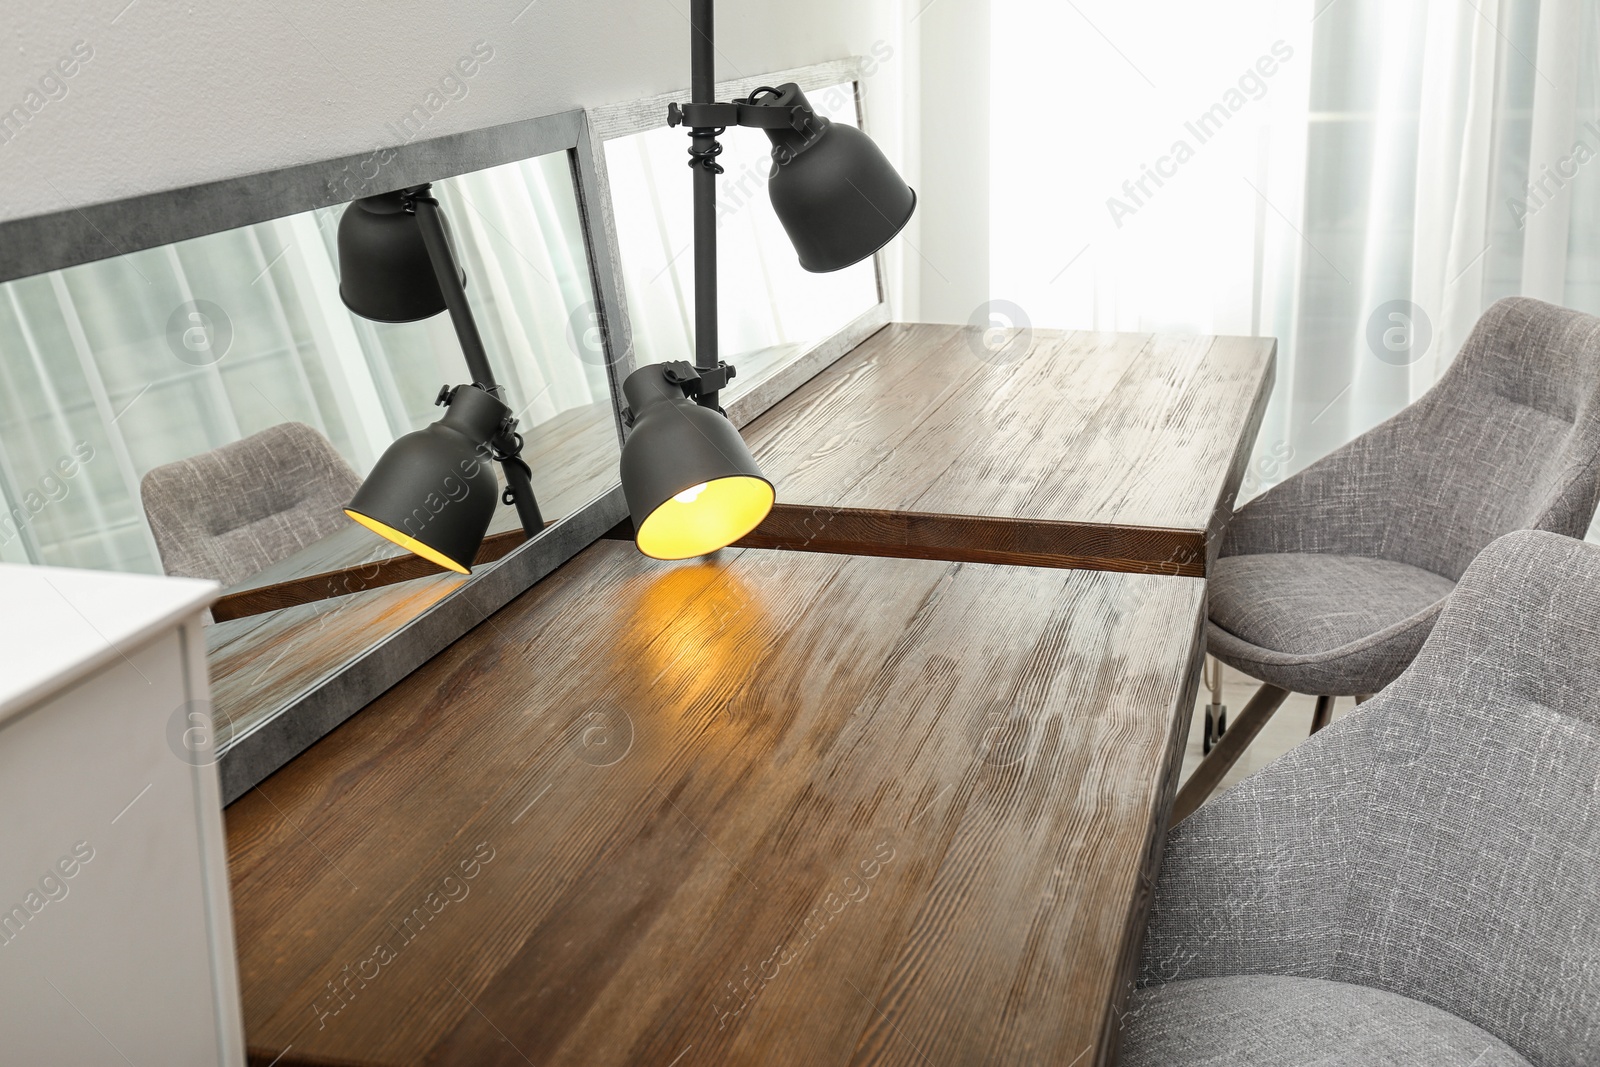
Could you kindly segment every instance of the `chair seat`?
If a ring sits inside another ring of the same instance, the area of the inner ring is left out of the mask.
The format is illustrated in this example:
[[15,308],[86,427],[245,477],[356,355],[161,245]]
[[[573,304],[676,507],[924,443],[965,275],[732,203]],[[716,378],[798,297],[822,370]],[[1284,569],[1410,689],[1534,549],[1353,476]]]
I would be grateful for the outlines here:
[[1243,975],[1178,981],[1139,990],[1130,998],[1122,1036],[1121,1064],[1127,1067],[1427,1067],[1530,1067],[1528,1061],[1492,1034],[1441,1009],[1387,991],[1327,980],[1269,975]]
[[1322,695],[1352,695],[1378,692],[1402,672],[1421,646],[1454,585],[1449,579],[1407,564],[1359,556],[1296,553],[1227,556],[1216,561],[1209,582],[1208,649],[1222,661],[1258,679],[1295,692]]

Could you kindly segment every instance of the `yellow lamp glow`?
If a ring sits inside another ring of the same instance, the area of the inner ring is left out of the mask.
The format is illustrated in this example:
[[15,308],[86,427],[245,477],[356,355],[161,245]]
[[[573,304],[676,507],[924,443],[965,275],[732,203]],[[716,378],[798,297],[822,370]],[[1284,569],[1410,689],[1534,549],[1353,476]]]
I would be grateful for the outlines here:
[[463,574],[470,574],[469,567],[453,560],[436,550],[412,537],[369,517],[355,512],[347,508],[344,513],[356,522],[405,549],[446,569]]
[[714,479],[673,495],[649,514],[639,526],[636,537],[638,547],[645,555],[664,560],[677,560],[701,556],[727,546],[754,530],[771,510],[775,499],[774,487],[763,478],[739,475]]

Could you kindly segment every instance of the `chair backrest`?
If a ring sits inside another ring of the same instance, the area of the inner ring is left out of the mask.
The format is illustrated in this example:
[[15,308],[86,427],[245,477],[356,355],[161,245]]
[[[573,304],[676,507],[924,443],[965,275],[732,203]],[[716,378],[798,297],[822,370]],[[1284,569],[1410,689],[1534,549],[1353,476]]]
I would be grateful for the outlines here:
[[1501,299],[1483,314],[1447,373],[1422,397],[1398,414],[1290,478],[1239,511],[1224,540],[1222,555],[1259,551],[1339,552],[1366,555],[1408,563],[1456,581],[1483,548],[1500,535],[1527,528],[1583,537],[1600,501],[1600,318],[1526,298]]
[[142,479],[140,496],[167,575],[208,578],[231,586],[330,533],[348,522],[342,511],[360,483],[360,478],[319,431],[300,423],[284,423],[209,452],[154,468]]
[[1410,539],[1424,546],[1429,569],[1456,579],[1484,547],[1499,536],[1521,529],[1540,529],[1582,539],[1600,500],[1600,318],[1526,298],[1497,301],[1480,319],[1451,369],[1415,409],[1410,459],[1416,499],[1395,501],[1406,521]]
[[1343,890],[1329,886],[1328,908],[1339,916],[1330,978],[1387,989],[1443,1008],[1497,1035],[1537,1065],[1600,1063],[1600,548],[1548,533],[1522,532],[1496,540],[1470,567],[1409,670],[1364,708],[1323,759],[1344,760],[1349,817],[1334,820],[1346,830]]

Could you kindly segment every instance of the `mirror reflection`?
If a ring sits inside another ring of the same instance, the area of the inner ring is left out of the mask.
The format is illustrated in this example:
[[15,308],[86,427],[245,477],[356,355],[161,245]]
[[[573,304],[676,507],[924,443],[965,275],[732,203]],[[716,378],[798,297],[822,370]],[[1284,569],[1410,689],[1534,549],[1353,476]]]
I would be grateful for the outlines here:
[[[738,375],[722,396],[733,399],[879,303],[879,290],[873,258],[829,274],[810,274],[801,267],[793,247],[772,209],[767,192],[772,144],[757,130],[730,130],[721,137],[723,174],[718,178],[719,334],[723,358],[737,366]],[[685,130],[662,127],[606,141],[605,154],[615,214],[619,254],[633,336],[635,365],[693,359],[694,278],[692,188]],[[837,123],[859,126],[855,86],[849,83],[806,92],[814,110]]]
[[[229,587],[252,586],[397,554],[401,550],[347,520],[341,507],[391,441],[438,420],[440,386],[471,380],[448,315],[393,325],[352,315],[340,300],[336,237],[343,204],[8,283],[0,293],[0,560],[214,578]],[[603,492],[616,479],[617,435],[602,354],[574,335],[589,321],[594,299],[568,153],[561,152],[436,182],[432,189],[447,217],[483,343],[525,440],[524,454],[545,520],[557,520]],[[497,505],[490,533],[521,529],[514,508]]]

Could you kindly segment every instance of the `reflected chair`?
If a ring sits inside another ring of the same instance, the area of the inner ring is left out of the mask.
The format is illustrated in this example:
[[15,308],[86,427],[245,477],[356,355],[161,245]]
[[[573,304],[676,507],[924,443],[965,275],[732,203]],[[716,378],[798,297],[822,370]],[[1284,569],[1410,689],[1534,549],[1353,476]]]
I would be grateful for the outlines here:
[[1138,981],[1123,1021],[1122,1062],[1126,1067],[1385,1063],[1485,1067],[1600,1063],[1600,681],[1600,547],[1548,533],[1523,531],[1497,539],[1469,567],[1409,670],[1357,710],[1208,804],[1168,834]]
[[308,425],[292,422],[275,426],[218,449],[151,469],[141,481],[141,500],[167,575],[213,579],[228,587],[349,524],[343,510],[362,480],[322,434]]
[[1584,537],[1600,500],[1600,319],[1526,298],[1501,299],[1483,314],[1450,369],[1427,394],[1392,418],[1241,507],[1226,527],[1209,583],[1208,652],[1265,685],[1237,717],[1180,796],[1174,818],[1182,818],[1203,800],[1290,691],[1318,696],[1313,733],[1331,721],[1333,697],[1377,694],[1407,667],[1429,633],[1455,583],[1479,551],[1500,535],[1526,528]]

